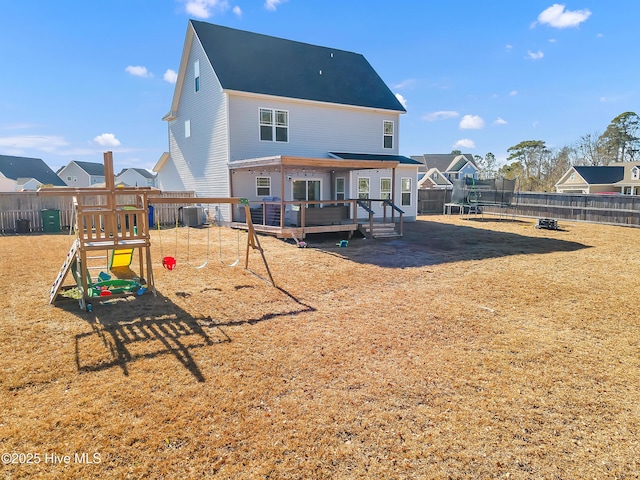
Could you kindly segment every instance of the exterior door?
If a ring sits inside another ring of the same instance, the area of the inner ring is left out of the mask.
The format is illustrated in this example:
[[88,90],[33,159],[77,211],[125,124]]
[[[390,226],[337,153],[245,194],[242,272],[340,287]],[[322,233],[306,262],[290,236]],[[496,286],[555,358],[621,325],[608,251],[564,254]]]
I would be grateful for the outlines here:
[[[321,201],[321,181],[318,179],[295,179],[293,182],[293,200],[302,201]],[[318,204],[312,204],[308,207],[318,207]]]

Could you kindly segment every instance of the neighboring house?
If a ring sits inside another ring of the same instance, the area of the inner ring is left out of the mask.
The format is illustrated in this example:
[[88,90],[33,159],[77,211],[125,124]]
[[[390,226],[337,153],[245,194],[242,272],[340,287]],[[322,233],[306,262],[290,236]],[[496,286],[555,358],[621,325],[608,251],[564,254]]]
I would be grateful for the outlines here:
[[50,167],[41,159],[35,158],[0,155],[0,191],[38,190],[36,189],[43,185],[60,186],[66,186]]
[[157,183],[156,181],[157,175],[148,171],[149,170],[138,168],[126,168],[115,176],[115,183],[127,186],[140,187],[157,187]]
[[[415,219],[417,212],[417,162],[399,154],[399,118],[406,110],[363,56],[352,52],[312,45],[191,20],[188,27],[171,109],[163,119],[168,122],[169,152],[163,154],[154,168],[158,175],[158,186],[164,190],[192,190],[199,196],[228,197],[245,197],[254,202],[270,199],[287,202],[313,202],[354,199],[392,199],[405,213],[405,220]],[[367,212],[359,207],[350,217],[367,218]],[[382,212],[381,202],[370,202],[377,216]],[[222,209],[223,220],[230,220],[230,211]]]
[[418,189],[452,189],[453,186],[450,180],[442,173],[435,167],[430,169],[425,173],[418,172]]
[[18,178],[16,181],[19,190],[24,191],[37,191],[44,184],[38,180],[34,178],[24,178]]
[[93,186],[97,184],[104,184],[105,180],[104,169],[104,165],[100,163],[77,161],[72,161],[67,165],[58,170],[57,174],[67,186],[80,188]]
[[[422,176],[423,181],[420,188],[452,188],[450,182],[443,182],[440,175],[448,181],[467,177],[479,179],[479,169],[474,160],[472,154],[424,154],[420,155],[411,156],[411,158],[421,163],[419,170],[419,174],[428,174],[433,182]],[[435,170],[437,174],[432,173]]]
[[555,185],[557,193],[580,193],[584,194],[599,193],[617,193],[629,195],[640,195],[640,162],[623,162],[621,163],[614,163],[607,166],[575,166],[570,168]]

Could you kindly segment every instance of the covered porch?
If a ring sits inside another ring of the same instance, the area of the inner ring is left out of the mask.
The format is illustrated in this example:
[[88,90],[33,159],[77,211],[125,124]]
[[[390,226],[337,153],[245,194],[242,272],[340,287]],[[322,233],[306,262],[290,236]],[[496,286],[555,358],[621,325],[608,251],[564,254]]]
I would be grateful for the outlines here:
[[[229,162],[231,195],[249,198],[252,222],[257,232],[274,235],[280,238],[302,238],[312,233],[344,232],[349,237],[358,229],[367,237],[401,236],[404,212],[394,204],[397,180],[396,170],[400,162],[397,155],[368,155],[364,158],[345,158],[348,154],[334,154],[336,158],[314,158],[279,156]],[[244,209],[234,209],[231,213],[231,225],[237,228],[245,228],[246,222]]]

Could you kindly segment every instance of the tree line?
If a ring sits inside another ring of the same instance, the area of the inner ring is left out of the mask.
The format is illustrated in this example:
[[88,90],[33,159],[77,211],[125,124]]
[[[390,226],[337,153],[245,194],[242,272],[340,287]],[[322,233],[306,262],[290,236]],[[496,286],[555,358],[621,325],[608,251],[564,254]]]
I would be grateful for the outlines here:
[[635,112],[624,112],[614,118],[603,133],[596,132],[583,135],[575,144],[554,149],[548,148],[543,140],[529,140],[523,141],[507,149],[508,154],[507,164],[499,167],[494,154],[489,152],[483,157],[479,155],[474,156],[483,178],[504,177],[508,179],[519,179],[519,189],[523,191],[555,191],[555,185],[570,167],[579,165],[604,166],[617,162],[640,161],[640,136],[639,138],[640,118]]

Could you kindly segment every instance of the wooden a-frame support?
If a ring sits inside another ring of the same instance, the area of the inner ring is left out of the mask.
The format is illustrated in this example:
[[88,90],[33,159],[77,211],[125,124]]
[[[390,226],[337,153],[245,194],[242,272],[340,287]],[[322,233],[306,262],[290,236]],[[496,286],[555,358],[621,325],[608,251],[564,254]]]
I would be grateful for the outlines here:
[[271,273],[268,263],[256,232],[252,223],[249,202],[247,199],[238,197],[148,197],[149,203],[158,204],[220,204],[243,205],[245,209],[245,215],[248,233],[245,257],[245,263],[244,268],[248,270],[249,258],[249,254],[251,249],[259,251],[268,275],[270,283],[275,287],[276,285]]

